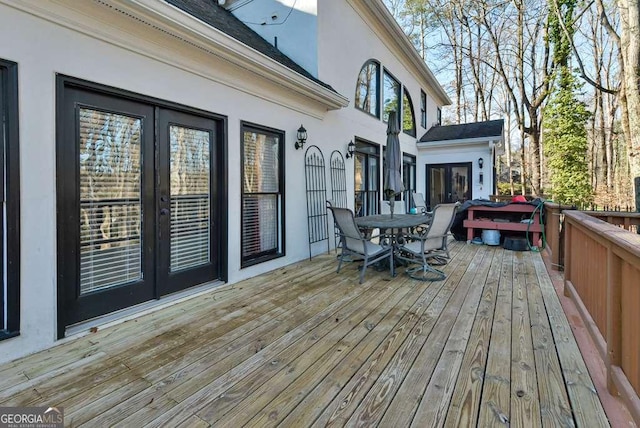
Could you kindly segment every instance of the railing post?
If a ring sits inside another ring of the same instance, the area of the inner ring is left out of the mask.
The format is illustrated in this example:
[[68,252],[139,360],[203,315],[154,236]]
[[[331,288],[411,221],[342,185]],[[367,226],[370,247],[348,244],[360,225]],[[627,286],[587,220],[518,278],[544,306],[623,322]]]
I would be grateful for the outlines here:
[[555,270],[559,270],[561,267],[561,254],[564,250],[559,246],[561,245],[560,234],[560,222],[561,210],[560,205],[548,203],[545,203],[545,209],[547,213],[546,220],[545,232],[547,243],[547,247],[551,256],[551,267]]
[[571,296],[571,294],[566,286],[567,283],[572,280],[571,274],[572,268],[572,253],[570,248],[569,248],[572,243],[572,226],[571,221],[565,216],[564,229],[564,281],[565,279],[564,294],[566,296]]
[[607,373],[607,384],[609,392],[614,396],[618,396],[618,390],[614,382],[612,368],[621,366],[622,348],[622,306],[621,302],[622,288],[622,264],[620,258],[615,255],[610,244],[607,249],[607,276],[606,329],[607,361],[605,361]]
[[[637,212],[640,212],[640,177],[636,177],[634,178],[635,190],[635,207]],[[636,233],[640,235],[640,224],[637,228]]]

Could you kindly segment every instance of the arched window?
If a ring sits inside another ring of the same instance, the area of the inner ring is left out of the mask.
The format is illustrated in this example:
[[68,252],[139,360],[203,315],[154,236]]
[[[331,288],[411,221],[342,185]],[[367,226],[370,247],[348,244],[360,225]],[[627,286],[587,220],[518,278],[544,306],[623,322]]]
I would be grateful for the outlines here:
[[399,110],[400,106],[399,104],[400,100],[401,88],[400,82],[396,79],[385,69],[383,76],[383,121],[387,123],[389,114],[392,110],[398,112],[398,119],[400,116]]
[[359,74],[356,88],[355,99],[355,107],[378,118],[379,116],[379,93],[380,71],[380,67],[379,63],[373,60],[368,60],[363,66]]
[[415,119],[412,101],[406,89],[404,89],[403,94],[403,104],[402,115],[403,113],[402,126],[403,132],[412,136],[416,137],[416,132]]

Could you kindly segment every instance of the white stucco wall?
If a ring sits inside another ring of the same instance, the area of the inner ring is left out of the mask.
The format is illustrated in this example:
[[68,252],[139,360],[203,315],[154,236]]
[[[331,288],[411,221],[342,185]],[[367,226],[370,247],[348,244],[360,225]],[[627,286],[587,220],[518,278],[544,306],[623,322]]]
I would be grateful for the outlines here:
[[[40,17],[0,1],[0,39],[9,42],[0,44],[0,58],[18,62],[19,84],[21,231],[21,317],[20,336],[0,342],[0,363],[54,345],[56,335],[56,124],[56,74],[63,74],[223,115],[228,118],[227,154],[228,158],[228,282],[233,283],[306,258],[308,253],[304,171],[304,150],[294,150],[297,129],[302,123],[308,131],[308,144],[320,145],[327,161],[333,149],[345,153],[347,143],[356,136],[384,145],[386,124],[354,109],[352,104],[347,108],[329,112],[320,104],[286,89],[249,71],[139,23],[95,2],[78,3],[84,12],[70,12],[56,3],[41,3],[55,10]],[[286,257],[240,269],[240,145],[240,121],[246,121],[285,131]],[[352,98],[358,73],[366,59],[376,58],[406,85],[413,99],[419,137],[425,130],[420,128],[419,118],[421,85],[345,1],[320,2],[318,57],[319,76],[342,94]],[[353,160],[346,160],[349,203],[353,205]],[[402,150],[416,155],[415,138],[401,133]],[[314,254],[326,251],[326,241],[314,246]],[[435,118],[435,102],[429,100],[429,118]],[[299,0],[296,7],[314,3]]]
[[428,85],[399,53],[393,51],[380,29],[367,22],[352,5],[349,1],[323,1],[318,4],[318,31],[321,36],[318,42],[318,66],[320,79],[330,84],[340,93],[349,97],[350,101],[349,107],[340,111],[328,112],[327,119],[334,120],[350,132],[343,137],[343,146],[356,137],[384,146],[386,139],[386,124],[380,120],[354,108],[354,96],[358,74],[366,61],[374,59],[380,62],[383,69],[387,69],[407,90],[412,100],[416,125],[416,137],[400,132],[401,151],[409,154],[417,155],[416,142],[427,130],[420,125],[420,90],[424,90],[427,95],[427,129],[435,122],[438,106],[432,94],[432,90]]
[[277,36],[277,48],[314,76],[318,76],[317,51],[317,0],[260,0],[262,1],[250,2],[242,1],[231,4],[228,9],[244,23],[270,43],[275,46],[275,40]]

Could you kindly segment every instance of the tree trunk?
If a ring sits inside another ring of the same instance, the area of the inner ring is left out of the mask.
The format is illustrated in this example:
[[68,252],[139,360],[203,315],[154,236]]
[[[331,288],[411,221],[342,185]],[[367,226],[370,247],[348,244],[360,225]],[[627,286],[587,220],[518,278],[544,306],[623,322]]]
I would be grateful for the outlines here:
[[510,192],[511,196],[515,193],[512,169],[512,158],[511,135],[511,103],[509,100],[507,103],[507,116],[505,138],[505,146],[507,161],[507,166],[509,178]]
[[524,131],[521,126],[520,132],[521,136],[521,173],[520,177],[521,185],[521,195],[527,195],[526,186],[526,160],[525,139],[525,135],[526,135]]
[[621,100],[623,124],[627,138],[627,143],[629,163],[629,170],[632,179],[640,176],[640,127],[640,5],[638,0],[618,0],[618,6],[621,19],[621,32],[620,36],[623,65],[623,81],[624,95]]
[[531,189],[532,195],[539,195],[540,193],[541,180],[540,167],[540,133],[538,117],[538,110],[530,109],[529,113],[532,126],[527,133],[529,137],[530,146],[529,147],[531,155]]

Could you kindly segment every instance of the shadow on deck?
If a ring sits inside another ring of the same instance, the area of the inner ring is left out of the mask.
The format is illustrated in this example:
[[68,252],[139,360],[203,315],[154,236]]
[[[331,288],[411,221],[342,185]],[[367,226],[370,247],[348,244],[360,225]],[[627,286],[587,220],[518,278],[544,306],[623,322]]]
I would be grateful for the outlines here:
[[211,426],[311,426],[341,425],[420,426],[564,426],[597,427],[610,425],[540,254],[518,253],[490,247],[454,243],[445,281],[429,283],[412,280],[401,272],[393,279],[385,272],[368,271],[363,285],[358,285],[358,272],[354,263],[337,275],[334,255],[322,255],[231,286],[226,286],[172,306],[71,341],[55,348],[0,366],[0,406],[63,406],[66,425],[113,426]]

